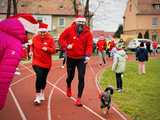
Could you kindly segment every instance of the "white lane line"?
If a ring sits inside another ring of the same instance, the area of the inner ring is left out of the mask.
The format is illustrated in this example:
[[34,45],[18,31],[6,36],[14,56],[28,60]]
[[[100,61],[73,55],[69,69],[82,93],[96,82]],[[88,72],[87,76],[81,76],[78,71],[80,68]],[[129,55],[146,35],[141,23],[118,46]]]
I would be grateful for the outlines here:
[[[50,94],[49,94],[49,98],[48,98],[48,105],[47,105],[47,109],[48,109],[48,120],[52,120],[52,117],[51,116],[52,116],[52,112],[51,112],[51,99],[52,99],[52,97],[55,87],[51,85],[53,88],[51,90]],[[60,82],[60,80],[62,80],[64,78],[65,74],[63,74],[63,76],[61,76],[55,83],[56,86]],[[23,65],[26,69],[29,70],[30,72],[35,73],[31,69],[24,65]],[[50,82],[49,81],[47,81],[48,84],[50,84]],[[52,84],[52,83],[51,84]]]
[[32,73],[34,73],[31,69],[33,68],[30,68],[23,64],[21,64],[21,65]]
[[[83,105],[84,108],[89,111],[96,116],[102,120],[106,120],[106,119],[99,115],[99,114],[95,112],[91,109],[85,105]],[[48,85],[49,83],[50,85],[58,90],[66,96],[66,93],[61,89],[55,85],[48,81],[47,80]],[[69,97],[74,101],[76,101],[76,99],[72,97]],[[32,72],[33,72],[33,71],[26,67],[26,69],[27,69]],[[50,119],[50,118],[49,117],[49,119]]]
[[[17,84],[25,79],[26,79],[32,76],[33,74],[26,76],[19,80],[15,82],[10,85],[9,91],[14,101],[19,112],[22,119],[23,120],[27,120],[26,116],[25,115],[20,106],[18,101],[11,88],[13,86]],[[22,66],[28,69],[25,65],[21,64]]]
[[[96,86],[100,94],[102,92],[102,88],[100,86],[98,78],[98,75],[106,69],[104,68],[102,69],[98,72],[96,74],[95,80]],[[124,120],[127,120],[127,118],[121,113],[113,106],[111,106],[114,111]],[[95,74],[95,72],[91,66],[89,64],[89,67],[93,73],[94,76]]]
[[[101,116],[97,113],[95,112],[91,109],[85,105],[83,105],[83,107],[94,115],[102,120],[107,120]],[[49,84],[58,90],[66,96],[66,93],[61,89],[50,82],[48,82]],[[74,101],[75,101],[77,100],[73,97],[69,97]]]
[[18,110],[22,119],[23,120],[27,120],[27,117],[26,119],[25,115],[20,106],[17,99],[14,94],[11,88],[9,88],[9,91],[11,95],[12,96],[17,108],[18,108]]
[[[97,78],[99,72],[97,73],[96,74],[95,78],[96,86],[99,92],[101,92],[101,87],[100,89],[99,84],[97,84],[98,79]],[[93,69],[90,65],[89,63],[88,65],[93,74],[94,75],[95,75],[95,71]]]
[[48,120],[52,120],[51,113],[51,99],[54,89],[54,87],[52,87],[50,94],[48,100],[49,98],[48,103],[48,107],[47,105],[48,109]]
[[[52,116],[51,118],[52,115],[51,110],[51,101],[52,97],[55,87],[52,86],[52,89],[49,95],[48,102],[48,120],[52,120]],[[55,83],[56,86],[65,76],[65,74],[62,74],[64,75],[60,77]],[[49,83],[49,81],[46,82]]]
[[[10,87],[11,87],[17,84],[25,79],[26,79],[34,75],[35,74],[31,74],[29,75],[28,75],[18,80],[10,85]],[[19,64],[26,69],[28,69],[28,67],[27,67],[21,63]],[[33,73],[33,71],[29,70],[29,71]]]
[[116,108],[112,106],[112,109],[124,120],[128,120],[125,116],[120,113]]
[[17,84],[25,79],[29,78],[29,77],[33,76],[33,74],[29,74],[31,75],[28,75],[18,80],[10,85],[10,87],[11,87]]

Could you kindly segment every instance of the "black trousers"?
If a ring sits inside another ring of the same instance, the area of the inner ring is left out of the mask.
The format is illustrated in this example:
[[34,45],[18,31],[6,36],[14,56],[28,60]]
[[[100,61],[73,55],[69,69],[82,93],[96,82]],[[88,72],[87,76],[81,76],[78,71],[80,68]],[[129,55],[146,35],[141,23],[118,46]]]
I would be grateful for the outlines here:
[[78,81],[79,79],[78,88],[78,97],[81,98],[83,92],[84,86],[85,82],[84,84],[84,79],[86,67],[86,63],[84,63],[84,59],[83,58],[81,59],[74,59],[67,57],[67,78],[66,80],[68,89],[69,88],[71,88],[71,84],[75,74],[75,70],[77,66],[78,74]]
[[116,73],[116,79],[117,85],[117,89],[122,89],[122,76],[121,78],[122,73]]
[[36,92],[39,93],[40,93],[40,91],[45,89],[46,85],[47,76],[48,76],[49,69],[45,68],[44,68],[37,66],[33,65],[35,66],[32,66],[36,74],[36,84],[35,82]]

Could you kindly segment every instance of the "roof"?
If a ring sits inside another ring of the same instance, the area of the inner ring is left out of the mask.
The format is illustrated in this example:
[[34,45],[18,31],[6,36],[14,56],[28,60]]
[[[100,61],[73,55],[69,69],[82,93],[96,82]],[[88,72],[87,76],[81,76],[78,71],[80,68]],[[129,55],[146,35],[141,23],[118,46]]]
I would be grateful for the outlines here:
[[93,36],[94,38],[98,38],[103,35],[105,38],[110,37],[114,35],[114,32],[110,32],[100,31],[95,31],[97,30],[93,31]]
[[[18,0],[18,13],[24,13],[41,14],[45,14],[62,15],[74,15],[75,13],[74,14],[74,9],[73,4],[71,0]],[[2,13],[6,13],[7,9],[7,0],[2,0],[0,3],[0,10],[1,12],[0,11],[1,15]]]
[[160,4],[160,0],[137,0],[137,15],[141,14],[146,15],[160,15],[160,8],[159,10],[155,10],[153,7],[153,5],[158,4]]

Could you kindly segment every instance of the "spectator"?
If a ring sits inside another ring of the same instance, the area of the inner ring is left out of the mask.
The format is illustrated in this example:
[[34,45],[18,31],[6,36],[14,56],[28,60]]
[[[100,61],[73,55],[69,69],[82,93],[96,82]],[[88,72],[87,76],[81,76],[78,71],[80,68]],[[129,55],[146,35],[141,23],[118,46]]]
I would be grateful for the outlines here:
[[154,40],[153,40],[152,44],[153,48],[153,52],[154,56],[158,53],[158,41]]
[[113,57],[115,52],[116,52],[116,46],[114,38],[113,40],[109,41],[108,43],[110,55],[111,56]]
[[36,31],[38,26],[37,27],[37,22],[35,18],[30,14],[19,14],[13,17],[0,21],[0,110],[4,107],[9,87],[15,72],[18,65],[21,59],[22,51],[22,44],[26,42],[30,39],[31,39],[33,35]]
[[148,41],[146,43],[146,48],[148,52],[150,55],[150,57],[152,52],[151,47],[151,43],[152,42]]
[[118,92],[122,92],[123,86],[122,87],[123,83],[122,78],[123,74],[125,71],[126,65],[126,61],[127,57],[126,53],[123,48],[123,44],[119,43],[117,43],[116,47],[117,51],[116,51],[114,56],[113,59],[112,71],[113,71],[115,72],[117,87]]
[[148,52],[146,48],[144,47],[144,43],[142,42],[141,41],[140,46],[141,47],[137,48],[136,55],[136,60],[140,61],[139,62],[138,64],[139,68],[138,66],[139,70],[138,68],[139,74],[145,74],[146,73],[145,68],[145,61],[148,61]]

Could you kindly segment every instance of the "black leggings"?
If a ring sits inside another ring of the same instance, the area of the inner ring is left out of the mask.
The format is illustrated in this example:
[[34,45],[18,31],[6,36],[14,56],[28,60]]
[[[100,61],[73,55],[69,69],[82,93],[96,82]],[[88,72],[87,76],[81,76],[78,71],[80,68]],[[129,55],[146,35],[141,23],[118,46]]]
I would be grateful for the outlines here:
[[67,57],[67,74],[68,76],[66,80],[67,84],[67,87],[70,88],[71,88],[71,83],[74,77],[75,73],[75,69],[77,66],[78,74],[78,81],[79,79],[78,88],[78,97],[81,98],[83,92],[84,86],[84,79],[86,67],[86,63],[85,65],[83,57],[82,59],[74,59]]
[[48,68],[44,68],[37,66],[34,65],[33,68],[36,74],[36,84],[35,82],[36,92],[39,93],[40,93],[40,91],[45,89],[47,77],[49,70]]
[[122,76],[121,78],[122,74],[123,73],[116,73],[116,79],[117,85],[117,89],[122,89]]

